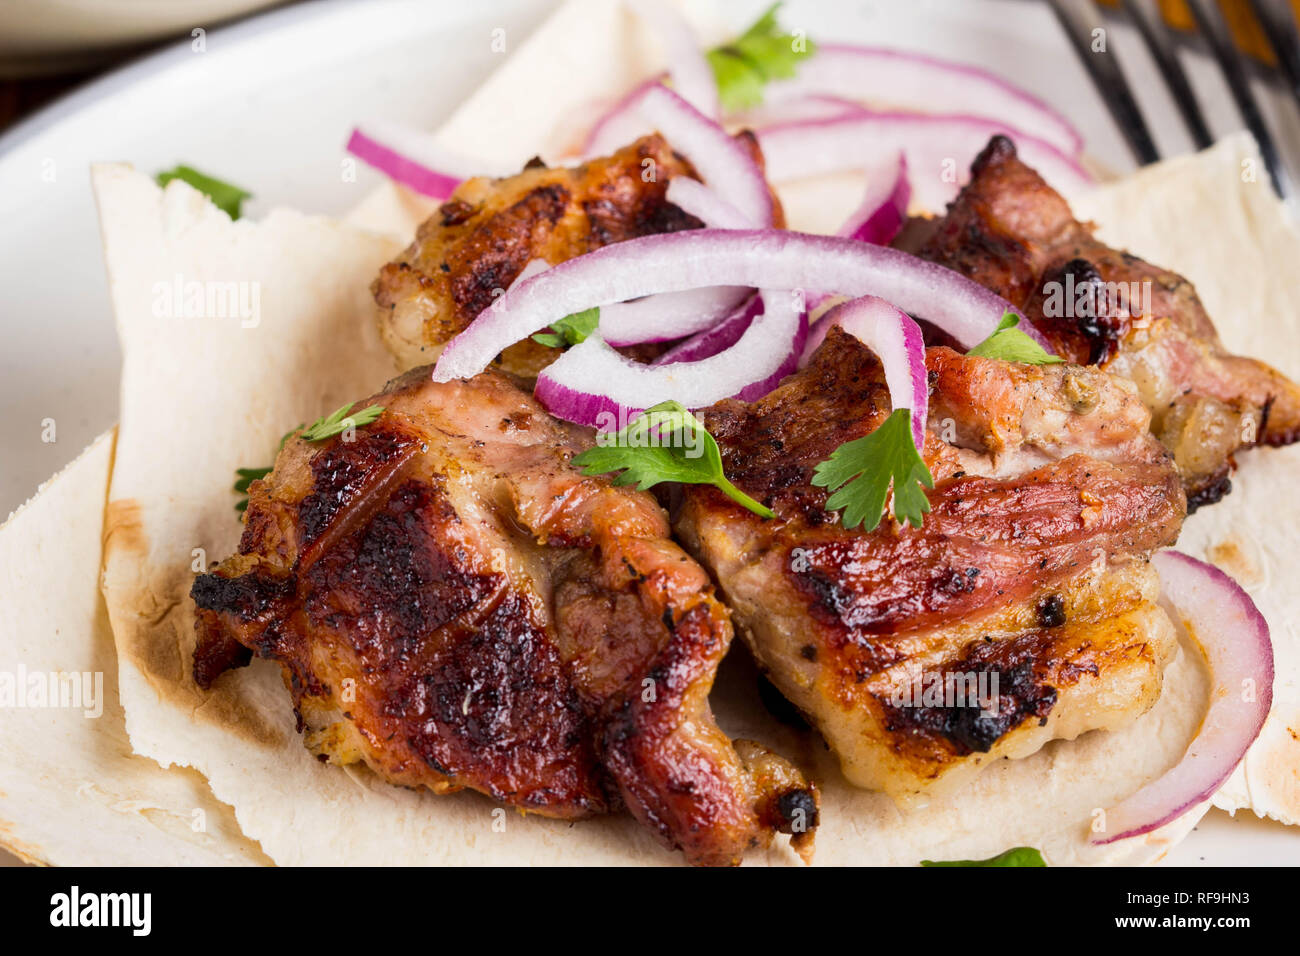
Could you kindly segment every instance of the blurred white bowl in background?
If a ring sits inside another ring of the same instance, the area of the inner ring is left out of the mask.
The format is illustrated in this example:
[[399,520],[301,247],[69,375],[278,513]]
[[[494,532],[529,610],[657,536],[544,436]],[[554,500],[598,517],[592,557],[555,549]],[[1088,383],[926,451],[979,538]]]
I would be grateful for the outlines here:
[[0,6],[0,78],[58,72],[90,66],[125,48],[189,34],[194,28],[207,28],[221,22],[284,2],[284,0],[5,0]]

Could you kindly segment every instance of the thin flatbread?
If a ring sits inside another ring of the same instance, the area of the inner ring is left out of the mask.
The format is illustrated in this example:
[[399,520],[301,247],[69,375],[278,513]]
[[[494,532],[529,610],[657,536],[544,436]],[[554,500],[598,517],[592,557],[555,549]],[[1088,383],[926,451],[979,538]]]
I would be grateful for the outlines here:
[[101,559],[101,526],[113,456],[114,432],[109,430],[48,482],[0,527],[0,701],[6,745],[0,749],[0,844],[27,862],[56,865],[263,864],[271,861],[239,831],[231,808],[216,801],[201,775],[187,769],[162,770],[153,760],[133,754],[118,698],[116,653],[98,582]]
[[[1300,260],[1300,235],[1286,207],[1273,196],[1267,173],[1252,138],[1245,132],[1229,137],[1197,156],[1173,159],[1098,190],[1074,203],[1078,214],[1100,222],[1099,236],[1108,243],[1125,247],[1191,279],[1227,346],[1235,352],[1260,357],[1295,379],[1300,377],[1300,308],[1295,269]],[[1177,547],[1220,566],[1247,589],[1270,624],[1276,660],[1274,701],[1266,726],[1238,769],[1214,798],[1215,806],[1231,811],[1244,808],[1286,824],[1300,824],[1300,629],[1300,577],[1294,571],[1300,548],[1300,500],[1292,490],[1300,470],[1300,445],[1279,449],[1258,449],[1239,455],[1231,494],[1213,507],[1203,508],[1187,521]]]
[[[95,175],[116,316],[125,356],[122,434],[112,489],[105,590],[121,657],[124,699],[134,746],[163,763],[193,765],[207,776],[215,794],[234,805],[240,825],[278,863],[679,863],[628,817],[609,817],[569,824],[506,811],[472,792],[445,797],[391,787],[364,770],[320,765],[301,744],[278,669],[263,662],[225,676],[211,695],[194,687],[188,669],[194,611],[186,596],[195,546],[214,559],[232,550],[236,530],[228,487],[234,467],[268,461],[283,430],[377,388],[392,367],[377,345],[367,286],[384,254],[381,238],[330,223],[331,241],[299,242],[303,222],[278,213],[261,223],[230,223],[178,183],[161,195],[147,178],[110,166]],[[817,739],[777,725],[759,704],[742,654],[728,663],[712,698],[724,729],[770,741],[809,768],[825,789],[825,812],[816,857],[818,863],[914,864],[924,858],[986,857],[1014,845],[1036,845],[1053,864],[1149,861],[1188,833],[1208,803],[1147,836],[1099,848],[1088,843],[1094,815],[1177,763],[1200,722],[1208,684],[1195,656],[1181,653],[1166,672],[1166,690],[1154,709],[1123,731],[1055,742],[1028,760],[999,762],[959,795],[904,814],[883,796],[849,788]],[[604,43],[585,43],[579,61],[559,61],[542,43],[523,45],[492,80],[452,118],[453,129],[518,108],[502,99],[528,89],[534,106],[571,102],[575,84],[589,82],[588,68],[612,71],[625,42],[615,32]],[[263,282],[263,316],[256,337],[236,326],[181,316],[162,323],[152,315],[151,285],[178,271],[193,279],[223,282],[255,275]],[[570,3],[541,30],[582,30],[587,3]],[[749,863],[797,861],[782,840]],[[515,146],[502,142],[497,159],[515,159]],[[481,153],[494,147],[492,135],[471,143]]]

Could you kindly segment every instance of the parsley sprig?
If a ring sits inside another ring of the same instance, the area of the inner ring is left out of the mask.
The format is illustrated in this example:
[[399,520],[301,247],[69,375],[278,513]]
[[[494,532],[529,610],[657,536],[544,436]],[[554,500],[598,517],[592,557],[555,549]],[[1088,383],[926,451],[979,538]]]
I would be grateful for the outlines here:
[[251,193],[239,187],[207,175],[191,167],[184,165],[178,165],[172,169],[158,173],[156,179],[160,186],[165,186],[174,179],[180,179],[209,197],[216,206],[224,211],[234,220],[240,219],[243,199],[251,198]]
[[1040,851],[1031,847],[1024,846],[1013,848],[988,859],[980,860],[936,861],[924,860],[920,863],[922,867],[1047,867]]
[[599,306],[569,315],[558,320],[550,326],[550,332],[540,332],[533,335],[532,339],[540,344],[555,348],[562,348],[579,344],[587,339],[597,327],[600,314]]
[[718,87],[720,101],[726,111],[734,111],[761,105],[767,82],[773,79],[793,77],[799,61],[815,52],[814,44],[808,38],[783,32],[776,22],[780,2],[771,5],[747,31],[731,42],[719,46],[706,53]]
[[665,401],[639,414],[622,431],[599,436],[597,446],[579,454],[572,460],[587,476],[622,472],[612,479],[615,485],[635,484],[640,491],[666,481],[688,484],[710,484],[747,509],[764,518],[775,517],[772,511],[740,490],[725,477],[717,443],[700,421],[677,401]]
[[869,435],[841,444],[829,458],[816,466],[812,482],[816,486],[836,489],[824,505],[828,511],[843,510],[841,525],[847,529],[862,525],[866,532],[874,531],[882,519],[889,490],[894,487],[894,517],[919,529],[931,506],[921,487],[934,488],[933,478],[913,442],[910,409],[897,409]]
[[[283,435],[277,446],[277,455],[289,438],[301,430],[300,437],[306,441],[319,441],[345,431],[349,426],[361,427],[377,420],[384,410],[383,406],[372,405],[352,416],[347,414],[355,403],[349,403],[328,416],[324,416],[306,427],[300,425]],[[235,510],[240,513],[246,512],[249,502],[249,491],[252,481],[264,478],[272,472],[273,466],[252,468],[236,468],[237,479],[232,488],[242,496],[235,504]]]
[[1049,354],[1035,341],[1017,327],[1021,316],[1007,310],[995,330],[991,335],[966,353],[970,356],[991,358],[1034,365],[1055,364],[1064,362],[1060,357]]

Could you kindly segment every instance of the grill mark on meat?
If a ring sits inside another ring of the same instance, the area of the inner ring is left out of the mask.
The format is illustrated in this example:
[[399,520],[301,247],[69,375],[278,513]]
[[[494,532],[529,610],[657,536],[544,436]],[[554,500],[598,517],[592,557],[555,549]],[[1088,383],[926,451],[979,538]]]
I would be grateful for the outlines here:
[[[1173,478],[1167,466],[1149,465],[1121,474],[1112,466],[1080,457],[1026,473],[1017,483],[972,476],[939,483],[927,493],[932,509],[921,529],[910,529],[903,547],[887,527],[871,534],[842,535],[824,543],[802,542],[803,562],[787,562],[787,577],[796,590],[808,595],[818,619],[837,628],[842,641],[861,640],[864,635],[899,632],[1023,598],[1038,589],[1052,586],[1075,573],[1083,541],[1114,539],[1131,548],[1149,550],[1169,541],[1182,519]],[[1095,511],[1084,506],[1083,488],[1100,501]],[[1014,562],[1006,559],[1008,546],[1018,550]]]
[[[761,521],[709,486],[687,486],[675,525],[681,537],[714,573],[760,666],[839,754],[844,774],[858,786],[883,789],[902,803],[958,787],[994,757],[1028,754],[1051,739],[1119,725],[1144,711],[1158,696],[1162,670],[1177,646],[1173,626],[1153,601],[1157,582],[1145,556],[1176,539],[1185,509],[1181,484],[1169,456],[1149,431],[1149,414],[1127,387],[1097,370],[1065,365],[1034,367],[972,357],[939,346],[926,350],[932,401],[924,457],[936,481],[922,528],[899,526],[887,515],[876,530],[846,529],[824,511],[825,491],[810,487],[813,467],[842,443],[871,431],[889,412],[881,365],[864,345],[833,328],[809,364],[756,403],[725,401],[697,413],[717,439],[729,476],[742,490],[769,502],[777,517]],[[963,670],[997,675],[1005,700],[989,719],[958,708],[888,710],[894,692],[919,673]],[[771,486],[766,473],[780,455],[786,478]],[[955,425],[954,444],[941,439]]]
[[[731,638],[731,625],[703,570],[670,541],[664,515],[651,496],[581,475],[569,462],[584,446],[583,432],[557,422],[498,373],[438,385],[425,368],[412,370],[361,404],[382,403],[385,414],[350,440],[318,444],[290,438],[267,479],[253,483],[240,550],[193,585],[198,609],[195,674],[205,685],[254,654],[280,663],[310,750],[339,764],[362,761],[393,783],[445,793],[468,787],[524,810],[562,819],[625,808],[695,864],[732,864],[786,826],[777,798],[813,789],[793,766],[769,751],[753,771],[712,719],[706,695]],[[797,851],[810,847],[809,832],[792,838]],[[790,812],[808,808],[790,795]]]
[[[959,658],[934,673],[937,688],[959,687],[996,688],[996,697],[985,702],[965,700],[951,704],[930,705],[913,701],[911,706],[900,706],[889,698],[880,699],[889,732],[944,738],[958,756],[964,756],[973,752],[988,753],[999,739],[1029,718],[1044,722],[1057,700],[1057,690],[1037,677],[1043,668],[1035,662],[1047,658],[1053,639],[1041,632],[1032,632],[1004,642],[976,642],[968,647]],[[995,713],[985,715],[984,710],[990,704],[997,704]]]
[[420,666],[411,672],[406,684],[385,695],[384,712],[410,728],[410,745],[432,768],[442,767],[448,777],[472,785],[493,797],[533,809],[562,804],[580,812],[602,811],[608,808],[604,779],[592,745],[592,729],[552,642],[542,628],[530,624],[526,598],[515,590],[501,589],[493,594],[489,609],[470,626],[454,626],[451,638],[421,657]]
[[[710,759],[707,752],[691,752],[671,745],[681,735],[680,716],[687,695],[703,676],[714,671],[726,648],[718,641],[711,618],[722,610],[697,605],[679,619],[673,632],[676,639],[666,645],[648,673],[655,693],[647,696],[639,687],[611,703],[611,714],[605,728],[602,751],[606,766],[620,781],[625,802],[636,817],[669,844],[678,843],[696,824],[693,819],[701,806],[710,807],[724,825],[739,829],[751,828],[759,817],[754,807],[738,806],[729,793],[735,774]],[[711,862],[728,863],[740,861],[720,858]]]
[[409,480],[398,488],[364,528],[336,545],[302,575],[305,586],[303,607],[310,624],[347,634],[352,650],[367,659],[367,667],[381,668],[407,655],[425,638],[497,592],[506,584],[502,575],[479,572],[465,552],[438,546],[439,537],[450,533],[459,520],[440,483]]
[[313,478],[312,490],[298,505],[298,525],[301,530],[299,547],[305,551],[316,544],[336,520],[368,492],[376,490],[415,451],[418,441],[412,436],[384,426],[357,431],[355,441],[348,442],[336,437],[325,450],[310,461]]
[[448,264],[452,273],[451,295],[459,314],[472,317],[488,307],[518,276],[529,260],[534,247],[542,243],[566,213],[571,197],[570,191],[561,184],[548,184],[532,190],[492,220],[489,230],[466,248],[458,249],[448,256]]

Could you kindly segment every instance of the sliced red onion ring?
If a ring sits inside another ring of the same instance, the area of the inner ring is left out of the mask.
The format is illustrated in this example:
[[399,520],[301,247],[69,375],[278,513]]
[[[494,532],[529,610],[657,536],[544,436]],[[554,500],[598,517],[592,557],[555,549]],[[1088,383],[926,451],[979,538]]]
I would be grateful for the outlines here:
[[755,292],[730,315],[712,328],[698,333],[673,346],[653,361],[651,365],[665,365],[680,362],[696,361],[713,356],[732,346],[744,333],[763,309],[763,298]]
[[702,221],[708,228],[723,228],[738,229],[760,227],[767,224],[748,219],[714,190],[699,181],[679,175],[671,180],[666,191],[666,199],[687,213]]
[[1210,798],[1236,767],[1261,730],[1271,705],[1274,663],[1268,624],[1244,590],[1230,577],[1212,565],[1176,551],[1165,550],[1152,557],[1160,576],[1163,596],[1172,607],[1171,613],[1182,618],[1207,658],[1212,680],[1209,706],[1199,730],[1179,764],[1106,812],[1106,834],[1094,838],[1093,843],[1104,844],[1147,833],[1165,824]]
[[836,234],[855,240],[884,245],[893,240],[905,222],[911,194],[905,157],[900,152],[890,165],[869,172],[867,189],[861,204],[848,218]]
[[1050,144],[1070,156],[1077,156],[1082,148],[1082,137],[1066,118],[1038,98],[998,76],[977,67],[905,51],[836,44],[820,44],[815,54],[800,63],[794,78],[773,81],[766,87],[765,100],[774,104],[786,99],[819,94],[831,94],[859,101],[865,99],[903,109],[942,113],[958,113],[995,119]]
[[875,157],[900,152],[906,156],[910,180],[919,204],[928,211],[939,212],[953,199],[968,175],[969,164],[995,134],[1012,137],[1021,158],[1067,197],[1090,187],[1092,179],[1073,159],[1046,142],[1027,135],[997,121],[962,115],[930,115],[895,113],[866,113],[842,118],[789,123],[758,131],[768,176],[776,183],[864,167]]
[[674,341],[710,329],[729,316],[751,293],[746,287],[720,286],[651,295],[634,301],[610,304],[601,307],[599,327],[602,338],[612,346],[619,347],[650,342]]
[[729,128],[757,128],[797,121],[837,118],[871,112],[860,102],[836,96],[811,94],[810,95],[792,96],[773,102],[769,100],[759,105],[727,116],[726,121]]
[[838,326],[856,337],[871,349],[882,362],[893,411],[904,408],[911,410],[911,422],[914,441],[918,450],[923,451],[929,392],[923,335],[918,324],[906,314],[883,299],[868,294],[833,306],[812,329],[798,364],[803,367],[822,343],[832,326]]
[[[751,290],[745,287],[723,286],[652,295],[630,302],[602,306],[599,325],[602,338],[611,346],[619,347],[649,342],[675,341],[711,329],[730,314],[749,297]],[[667,199],[711,227],[730,228],[751,228],[756,224],[748,221],[737,210],[701,182],[687,177],[676,177],[669,183]]]
[[[698,111],[681,97],[659,84],[645,86],[604,122],[589,147],[589,155],[607,153],[624,145],[638,134],[655,129],[665,137],[674,150],[688,159],[705,183],[747,219],[765,226],[772,222],[773,208],[767,181],[748,151],[715,122]],[[624,115],[637,118],[636,124],[625,124],[620,117]]]
[[806,315],[790,292],[763,292],[764,310],[730,349],[703,360],[654,366],[637,363],[622,356],[596,335],[571,348],[540,373],[535,388],[535,395],[552,414],[567,420],[604,429],[623,427],[635,414],[662,401],[675,400],[690,408],[700,408],[732,396],[751,401],[765,394],[796,367],[807,332]]
[[659,38],[668,64],[668,72],[676,92],[696,109],[708,117],[715,118],[719,115],[718,92],[713,72],[691,28],[671,3],[630,1],[624,4],[644,21]]
[[662,84],[668,75],[660,73],[636,85],[605,111],[589,130],[583,149],[584,157],[600,156],[599,148],[604,144],[615,144],[615,148],[633,141],[647,130],[647,124],[636,112],[635,105],[649,88]]
[[544,259],[540,258],[536,258],[528,261],[524,267],[507,288],[506,291],[509,292],[521,284],[534,276],[543,272],[550,268],[550,264]]
[[[961,344],[971,348],[993,332],[1005,311],[1017,311],[1000,297],[958,273],[891,248],[841,238],[778,230],[718,230],[702,229],[642,237],[609,245],[555,266],[502,296],[445,347],[433,373],[436,381],[472,376],[485,369],[500,351],[569,314],[613,302],[623,302],[655,293],[728,285],[762,288],[810,289],[853,296],[876,295],[940,327]],[[1031,323],[1022,320],[1020,328],[1050,349]]]
[[441,200],[448,198],[463,180],[477,176],[501,177],[511,175],[518,170],[468,159],[437,145],[427,134],[384,121],[373,121],[367,124],[367,129],[354,128],[346,148],[349,152],[394,180],[424,195]]

